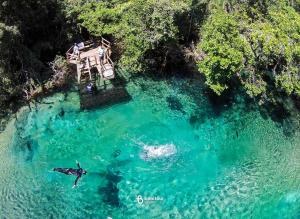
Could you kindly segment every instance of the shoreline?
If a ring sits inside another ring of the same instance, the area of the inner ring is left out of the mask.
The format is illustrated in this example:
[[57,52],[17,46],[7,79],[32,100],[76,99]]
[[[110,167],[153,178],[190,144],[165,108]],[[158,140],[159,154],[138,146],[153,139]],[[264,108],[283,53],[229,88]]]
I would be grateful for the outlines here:
[[[245,94],[241,91],[239,87],[232,89],[220,96],[217,95],[207,88],[203,77],[204,76],[192,69],[188,69],[190,70],[183,71],[177,70],[179,71],[163,74],[158,74],[149,72],[145,74],[130,74],[125,83],[124,87],[126,88],[127,83],[131,82],[136,83],[133,81],[143,78],[146,80],[149,79],[155,81],[163,80],[167,81],[173,78],[177,78],[186,81],[190,80],[195,81],[192,83],[199,83],[199,86],[202,87],[202,91],[201,95],[205,95],[213,105],[221,111],[225,110],[224,106],[230,105],[237,96],[237,95],[247,99],[253,104],[258,107],[261,112],[275,121],[282,123],[286,119],[297,120],[300,114],[296,102],[291,98],[281,98],[283,104],[285,102],[284,109],[278,105],[270,104],[259,105],[256,101]],[[0,133],[3,132],[10,121],[12,119],[16,116],[22,107],[28,107],[30,111],[37,104],[43,104],[42,100],[45,98],[50,97],[58,93],[77,92],[78,89],[74,79],[69,82],[58,86],[57,85],[45,90],[41,89],[34,97],[28,101],[20,99],[16,102],[12,103],[10,107],[6,110],[6,115],[0,115]],[[184,72],[184,74],[180,73]]]

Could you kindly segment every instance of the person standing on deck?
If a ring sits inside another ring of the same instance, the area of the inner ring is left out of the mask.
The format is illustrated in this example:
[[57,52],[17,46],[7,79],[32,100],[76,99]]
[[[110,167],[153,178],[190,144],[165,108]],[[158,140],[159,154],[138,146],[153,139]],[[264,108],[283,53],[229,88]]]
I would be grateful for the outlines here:
[[102,66],[104,63],[105,51],[104,47],[103,49],[101,45],[98,50],[99,57],[100,63]]
[[79,55],[79,48],[77,44],[75,42],[73,49],[73,57],[76,59]]

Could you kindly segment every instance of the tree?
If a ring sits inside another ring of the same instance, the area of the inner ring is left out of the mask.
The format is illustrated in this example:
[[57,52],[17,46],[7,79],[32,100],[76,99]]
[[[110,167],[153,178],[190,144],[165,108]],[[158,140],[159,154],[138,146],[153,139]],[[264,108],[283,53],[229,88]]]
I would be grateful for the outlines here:
[[200,71],[206,76],[206,82],[210,88],[216,92],[219,96],[228,86],[228,83],[232,77],[244,69],[247,64],[253,62],[253,56],[251,49],[244,36],[240,34],[239,24],[234,15],[229,14],[222,10],[215,10],[208,19],[208,20],[202,29],[201,42],[197,47],[205,54],[203,60],[197,63]]
[[[170,0],[136,0],[130,1],[117,0],[113,1],[101,2],[95,1],[89,2],[83,5],[82,10],[79,14],[78,19],[82,26],[88,30],[92,35],[96,36],[107,35],[116,39],[116,44],[122,52],[122,56],[120,62],[124,68],[128,68],[132,71],[143,71],[151,58],[151,52],[161,48],[166,48],[165,45],[177,40],[178,28],[175,21],[177,15],[188,9],[189,1]],[[159,50],[164,54],[167,50]]]
[[9,101],[23,97],[23,89],[28,83],[33,84],[42,84],[52,77],[52,72],[47,63],[53,60],[57,52],[65,50],[66,42],[68,41],[67,32],[68,30],[62,9],[62,1],[51,0],[47,1],[25,0],[21,0],[15,1],[11,0],[1,1],[0,8],[0,47],[1,51],[0,58],[0,105],[6,106]]
[[299,89],[300,85],[299,66],[300,15],[293,8],[289,6],[289,2],[283,0],[276,3],[267,0],[254,2],[249,0],[242,3],[234,4],[231,3],[231,10],[218,9],[214,9],[202,29],[202,39],[198,46],[203,53],[203,59],[198,62],[199,69],[206,77],[206,83],[219,95],[227,88],[230,81],[234,78],[239,78],[247,93],[253,97],[273,92],[274,88],[278,91],[284,91],[287,95],[294,94],[300,95]]

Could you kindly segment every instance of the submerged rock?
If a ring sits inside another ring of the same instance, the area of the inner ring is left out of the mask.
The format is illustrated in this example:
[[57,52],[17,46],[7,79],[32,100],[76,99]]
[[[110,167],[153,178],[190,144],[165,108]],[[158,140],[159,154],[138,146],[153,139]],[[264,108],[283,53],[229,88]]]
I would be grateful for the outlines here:
[[185,113],[184,108],[182,104],[178,98],[174,96],[168,96],[166,99],[167,102],[170,109],[172,110],[176,110],[183,113],[184,115]]
[[200,127],[198,126],[206,122],[207,116],[205,113],[201,112],[195,112],[194,114],[190,115],[189,119],[189,123],[192,127],[197,129],[198,128]]
[[58,115],[61,117],[63,117],[65,114],[65,112],[63,108],[62,108]]
[[114,151],[112,155],[115,159],[116,158],[121,154],[121,150],[118,149]]

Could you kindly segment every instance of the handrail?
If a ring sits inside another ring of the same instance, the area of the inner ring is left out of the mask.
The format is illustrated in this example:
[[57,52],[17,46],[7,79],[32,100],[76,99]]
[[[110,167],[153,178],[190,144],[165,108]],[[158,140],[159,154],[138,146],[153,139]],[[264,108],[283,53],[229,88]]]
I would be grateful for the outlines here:
[[67,52],[67,54],[70,53],[71,49],[72,51],[74,46],[72,46],[67,50],[66,54]]
[[[73,55],[74,45],[69,48],[66,53],[67,58],[70,63],[77,64],[77,75],[78,83],[80,83],[80,79],[83,74],[87,74],[88,72],[90,80],[92,80],[92,75],[91,68],[95,66],[97,68],[101,78],[111,79],[114,78],[114,72],[112,77],[104,77],[102,74],[103,71],[111,69],[112,69],[113,72],[114,70],[114,64],[110,57],[111,53],[111,43],[107,40],[102,37],[97,40],[98,41],[90,40],[83,42],[84,45],[80,47],[78,56],[74,54]],[[104,47],[107,52],[105,54],[105,63],[109,65],[105,66],[104,67],[104,63],[99,60],[99,55],[97,50],[100,46]],[[81,63],[84,63],[82,67],[83,68],[79,68]],[[73,59],[76,59],[76,62],[73,61]]]
[[[88,49],[89,49],[95,45],[95,43],[93,40],[90,40],[82,42],[84,43],[84,48],[80,49],[80,51],[84,51]],[[96,44],[100,44],[106,48],[109,49],[111,48],[111,43],[107,40],[105,38],[101,37],[101,40],[96,43]],[[73,51],[74,45],[72,46],[67,50],[66,55],[66,56],[68,60],[71,59],[72,55],[73,55]]]
[[101,37],[101,42],[100,42],[103,47],[104,45],[104,47],[109,49],[110,47],[111,49],[111,43],[107,40],[105,38]]
[[101,37],[102,41],[103,41],[108,44],[110,45],[111,43],[107,40],[105,38]]
[[112,60],[111,60],[109,56],[107,59],[109,63],[110,64],[111,64],[114,69],[114,64]]

